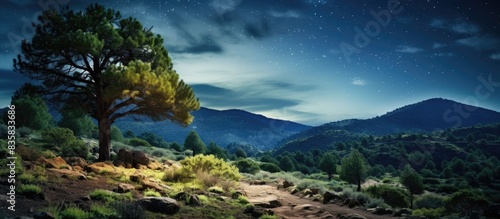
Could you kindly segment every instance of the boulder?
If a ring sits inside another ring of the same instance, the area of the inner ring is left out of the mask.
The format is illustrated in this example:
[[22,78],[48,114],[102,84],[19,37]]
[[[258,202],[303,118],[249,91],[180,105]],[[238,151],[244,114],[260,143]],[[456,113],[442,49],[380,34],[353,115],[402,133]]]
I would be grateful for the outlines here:
[[143,180],[141,184],[142,184],[142,190],[151,189],[152,189],[158,192],[162,193],[166,192],[164,191],[171,188],[167,186],[162,184],[147,180]]
[[137,172],[135,173],[129,177],[130,181],[138,183],[140,183],[146,179],[146,176],[144,174],[138,173]]
[[257,180],[253,181],[249,184],[252,185],[264,185],[267,183],[265,181]]
[[410,215],[412,214],[412,210],[407,208],[401,208],[403,209],[399,209],[394,212],[393,216],[396,217],[400,217],[404,215]]
[[117,188],[114,191],[118,193],[125,193],[135,190],[135,186],[130,184],[123,183],[119,183]]
[[181,201],[186,201],[188,197],[188,194],[185,192],[180,192],[178,193],[174,196],[175,201],[176,200]]
[[286,188],[287,191],[292,194],[296,194],[296,193],[300,192],[300,190],[294,186],[289,186],[291,187]]
[[265,197],[261,197],[250,200],[250,203],[256,206],[264,208],[274,208],[282,206],[282,204],[278,199],[277,197],[273,196],[269,196]]
[[109,161],[105,161],[107,162],[98,162],[90,164],[85,167],[85,171],[90,172],[97,173],[95,174],[106,173],[115,172],[115,168],[111,162]]
[[132,151],[133,161],[134,159],[135,164],[139,164],[147,166],[150,161],[150,160],[143,151]]
[[72,166],[78,166],[82,168],[85,168],[88,164],[86,160],[80,157],[68,157],[64,159],[66,162],[68,164]]
[[52,168],[59,169],[62,167],[66,167],[71,168],[62,157],[59,156],[54,158],[49,159],[43,158],[45,157],[41,157],[36,161],[40,164],[43,165],[47,168]]
[[393,214],[393,211],[391,209],[379,207],[375,207],[377,208],[372,208],[368,209],[366,209],[374,214],[378,215]]
[[282,184],[283,188],[285,188],[285,189],[289,187],[294,186],[294,184],[293,183],[286,180],[284,180]]
[[57,169],[51,168],[46,170],[48,170],[48,171],[60,174],[62,178],[76,178],[80,180],[86,180],[87,178],[85,175],[78,171],[76,171],[65,169]]
[[367,218],[358,214],[344,214],[342,215],[341,215],[337,218],[342,219],[367,219]]
[[[120,149],[117,156],[118,156],[118,160],[123,162],[124,167],[129,168],[138,168],[144,166],[145,168],[148,164],[150,160],[143,151],[135,151],[137,150],[132,151],[124,149]],[[141,165],[143,166],[138,166]]]
[[320,193],[320,189],[316,188],[312,188],[310,189],[313,195],[314,194],[319,194]]
[[177,201],[171,198],[165,197],[145,197],[138,200],[138,203],[142,206],[147,210],[153,212],[166,214],[171,215],[176,213],[180,210],[180,206],[177,202]]
[[313,192],[309,189],[304,189],[302,193],[303,193],[303,196],[308,196],[313,195]]
[[350,208],[357,207],[355,206],[360,206],[360,202],[357,199],[353,198],[349,198],[345,200],[344,199],[343,205],[347,205]]
[[328,191],[326,191],[323,195],[323,204],[329,203],[331,200],[338,199],[341,197],[336,194]]
[[188,204],[192,206],[202,206],[202,204],[197,195],[191,195],[188,201]]

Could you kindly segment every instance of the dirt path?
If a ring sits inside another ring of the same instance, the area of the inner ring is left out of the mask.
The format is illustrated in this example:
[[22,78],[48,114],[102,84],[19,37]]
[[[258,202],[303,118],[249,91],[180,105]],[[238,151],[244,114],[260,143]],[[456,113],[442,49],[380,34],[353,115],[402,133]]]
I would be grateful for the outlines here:
[[347,207],[340,206],[336,204],[323,204],[319,202],[316,202],[306,198],[303,198],[293,195],[286,191],[282,190],[278,190],[276,186],[270,185],[251,185],[242,181],[240,184],[241,189],[245,191],[248,198],[251,203],[260,201],[261,200],[267,200],[277,198],[282,203],[283,207],[272,208],[274,213],[284,218],[291,219],[316,218],[330,218],[332,217],[327,217],[328,213],[336,217],[339,214],[358,214],[367,218],[368,219],[376,219],[393,218],[389,215],[382,216],[373,214],[363,209],[355,208],[352,209]]

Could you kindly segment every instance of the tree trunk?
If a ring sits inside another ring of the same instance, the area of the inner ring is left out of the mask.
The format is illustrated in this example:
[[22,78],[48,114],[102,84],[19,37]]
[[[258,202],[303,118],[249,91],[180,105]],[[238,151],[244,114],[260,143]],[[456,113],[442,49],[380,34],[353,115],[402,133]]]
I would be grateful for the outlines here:
[[332,174],[328,173],[328,181],[331,181],[331,178]]
[[110,133],[110,124],[108,119],[106,118],[101,118],[98,123],[99,129],[99,156],[98,160],[101,161],[105,161],[110,160],[110,147],[111,149],[110,140],[111,142]]
[[414,194],[410,193],[410,209],[413,209],[413,195]]
[[357,184],[357,191],[360,192],[361,190],[361,181],[360,177],[358,177]]

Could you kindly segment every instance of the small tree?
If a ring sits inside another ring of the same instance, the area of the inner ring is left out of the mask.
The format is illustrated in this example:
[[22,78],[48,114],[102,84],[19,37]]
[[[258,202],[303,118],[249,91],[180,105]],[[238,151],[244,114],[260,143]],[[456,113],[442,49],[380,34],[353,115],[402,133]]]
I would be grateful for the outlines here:
[[235,151],[235,156],[238,158],[247,158],[247,155],[245,151],[240,147]]
[[350,155],[342,159],[341,163],[341,167],[340,178],[350,183],[357,184],[357,191],[361,191],[361,182],[365,179],[368,168],[364,156],[357,150],[355,150],[350,153]]
[[[41,130],[49,128],[52,117],[49,112],[47,105],[41,97],[37,95],[26,95],[20,96],[14,95],[11,102],[12,105],[15,105],[16,109],[16,118],[15,122],[17,127],[27,127],[31,129],[37,130]],[[4,120],[7,118],[4,116]]]
[[418,194],[422,194],[424,192],[423,187],[423,181],[421,176],[412,168],[408,165],[406,165],[403,170],[400,177],[400,181],[407,189],[410,194],[410,208],[413,208],[413,199],[414,195]]
[[210,141],[208,148],[207,147],[208,153],[208,154],[212,154],[218,158],[220,159],[227,160],[227,157],[222,148],[212,141],[211,143]]
[[95,130],[97,129],[97,127],[93,122],[90,116],[86,115],[85,112],[74,110],[63,110],[61,114],[63,116],[62,117],[58,124],[60,128],[61,127],[67,128],[72,130],[76,136],[82,136],[91,137],[94,129]]
[[112,140],[120,142],[123,142],[124,140],[124,139],[123,135],[121,131],[117,126],[113,125],[112,127],[111,125],[111,131],[110,135],[111,139]]
[[292,160],[288,156],[284,156],[280,159],[279,164],[279,166],[282,170],[287,171],[293,171],[295,168],[295,166]]
[[184,145],[184,149],[186,150],[188,149],[193,151],[193,156],[198,154],[202,154],[205,153],[206,149],[206,147],[205,145],[199,136],[196,131],[192,130],[188,135],[185,140]]
[[328,180],[331,181],[331,178],[332,174],[336,173],[337,161],[336,157],[333,154],[329,153],[325,153],[321,159],[319,165],[320,170],[327,173],[328,176]]

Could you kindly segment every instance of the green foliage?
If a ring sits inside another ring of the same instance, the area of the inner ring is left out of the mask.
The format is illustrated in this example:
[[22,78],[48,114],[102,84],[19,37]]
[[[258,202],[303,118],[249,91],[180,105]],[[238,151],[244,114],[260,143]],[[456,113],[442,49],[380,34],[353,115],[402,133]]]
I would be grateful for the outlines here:
[[184,145],[184,149],[187,150],[189,150],[188,149],[193,151],[193,155],[201,154],[205,153],[206,149],[206,147],[199,136],[196,132],[197,131],[192,130],[188,135],[185,140]]
[[261,163],[259,166],[260,169],[266,171],[273,173],[278,172],[282,171],[281,170],[276,164],[272,163]]
[[424,195],[415,199],[415,201],[414,205],[416,209],[420,209],[424,208],[429,209],[433,209],[440,208],[445,206],[445,201],[443,197],[435,195]]
[[400,182],[406,187],[410,194],[410,208],[414,207],[413,206],[413,195],[418,194],[422,194],[424,191],[423,184],[423,180],[421,176],[414,170],[408,165],[406,165],[403,170],[400,177]]
[[81,136],[92,137],[94,131],[97,131],[97,127],[93,122],[90,116],[79,110],[63,110],[61,113],[62,117],[58,124],[60,126],[59,127],[71,129],[74,133],[77,136]]
[[287,171],[291,171],[295,170],[295,166],[291,158],[287,156],[283,156],[280,160],[279,162],[279,166],[282,170]]
[[246,197],[241,195],[239,196],[238,196],[236,200],[237,202],[238,203],[244,205],[250,203]]
[[134,133],[131,131],[129,130],[124,133],[124,138],[135,138],[136,137]]
[[117,126],[113,125],[112,127],[111,125],[110,134],[111,140],[117,141],[119,142],[123,142],[124,140],[124,139],[123,135],[121,131]]
[[259,219],[278,219],[278,217],[274,215],[265,214],[261,216],[260,215]]
[[105,206],[97,204],[92,204],[90,207],[89,213],[91,214],[91,218],[94,219],[117,219],[119,218],[117,213],[115,209]]
[[138,137],[145,140],[151,145],[155,147],[164,148],[169,148],[169,144],[162,138],[158,136],[151,132],[143,132]]
[[112,204],[113,207],[116,211],[120,219],[145,219],[146,217],[146,213],[145,211],[138,202],[130,201],[117,201]]
[[384,200],[384,202],[392,207],[397,207],[404,208],[409,206],[409,202],[406,195],[405,195],[404,191],[398,188],[387,185],[374,185],[376,186],[371,186],[366,189],[366,191],[376,198],[380,198]]
[[161,197],[161,194],[155,190],[151,189],[146,189],[144,192],[144,196],[153,197]]
[[182,166],[180,169],[175,170],[175,172],[170,174],[165,174],[164,180],[169,181],[173,180],[186,182],[195,179],[195,175],[199,172],[204,172],[216,177],[226,180],[238,181],[241,177],[237,167],[229,164],[213,155],[198,155],[186,158],[180,162]]
[[465,215],[470,215],[471,212],[480,210],[489,205],[489,203],[482,195],[475,191],[465,190],[460,190],[460,191],[453,193],[447,200],[445,205],[447,210],[451,212],[458,213]]
[[368,168],[364,156],[357,150],[353,150],[349,156],[343,158],[341,162],[341,167],[340,178],[350,183],[357,184],[357,191],[361,191],[361,182],[365,179]]
[[174,143],[170,144],[170,148],[174,150],[179,152],[182,151],[182,146],[176,142],[172,142]]
[[329,182],[331,179],[332,174],[336,173],[337,165],[337,160],[335,156],[333,154],[329,153],[325,153],[322,157],[320,161],[319,166],[320,170],[327,173],[328,177]]
[[118,200],[124,200],[131,199],[130,193],[122,195],[123,194],[115,193],[111,191],[100,189],[96,189],[89,194],[89,197],[94,200],[102,200],[108,203],[111,202]]
[[207,154],[212,154],[218,158],[225,160],[227,160],[227,158],[226,154],[225,154],[223,149],[215,143],[214,142],[210,142],[208,147],[207,150]]
[[38,185],[28,184],[23,184],[17,187],[17,191],[19,194],[29,196],[33,196],[41,194],[42,190]]
[[20,128],[16,128],[16,133],[19,133],[20,137],[27,137],[33,132],[30,128],[26,127],[18,127]]
[[89,155],[89,149],[83,141],[78,139],[75,139],[68,142],[64,145],[62,146],[61,151],[61,155],[64,157],[80,157],[86,159]]
[[90,219],[91,217],[90,213],[83,210],[75,206],[70,206],[62,210],[60,214],[62,219]]
[[[48,108],[44,101],[41,97],[34,95],[25,95],[13,99],[11,104],[16,106],[15,112],[16,112],[15,116],[16,127],[25,127],[36,130],[41,130],[49,128],[52,117],[49,112]],[[7,121],[7,112],[4,116],[4,122]]]
[[441,207],[440,208],[432,209],[423,208],[414,210],[412,212],[412,216],[430,218],[439,218],[443,216],[445,216],[445,208]]
[[233,161],[233,165],[234,165],[238,168],[240,172],[254,174],[260,171],[259,165],[254,161],[250,159],[246,158],[241,159],[241,158],[234,162]]
[[370,167],[369,175],[377,177],[379,177],[386,173],[384,166],[383,166],[379,164],[376,165],[371,168]]
[[240,147],[241,148],[238,148],[235,152],[236,159],[237,158],[247,158],[247,155],[245,151]]
[[67,157],[76,156],[84,158],[87,158],[89,154],[89,149],[82,140],[77,139],[73,134],[73,131],[67,128],[59,128],[59,127],[43,131],[41,135],[43,140],[46,144],[53,145],[61,150],[61,155]]
[[132,146],[136,146],[134,147],[141,146],[152,147],[152,145],[150,143],[143,139],[135,137],[135,138],[128,139],[127,143]]
[[[150,28],[144,28],[138,20],[133,18],[122,18],[118,11],[106,8],[98,4],[94,4],[77,13],[65,7],[59,11],[47,10],[42,13],[34,26],[35,32],[34,36],[22,42],[22,52],[14,61],[14,70],[38,82],[43,82],[37,87],[40,93],[51,93],[45,97],[56,103],[62,104],[71,109],[80,109],[85,112],[90,112],[92,117],[97,119],[100,125],[100,150],[105,152],[99,154],[99,160],[110,160],[109,150],[110,146],[109,136],[110,126],[116,119],[129,115],[136,115],[150,118],[155,121],[170,120],[183,125],[191,124],[193,117],[189,112],[199,109],[199,100],[195,98],[193,91],[190,86],[183,82],[173,68],[172,62],[165,47],[161,36],[153,33]],[[39,116],[25,116],[24,118],[42,118]]]

